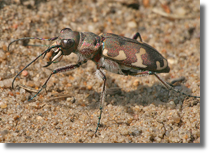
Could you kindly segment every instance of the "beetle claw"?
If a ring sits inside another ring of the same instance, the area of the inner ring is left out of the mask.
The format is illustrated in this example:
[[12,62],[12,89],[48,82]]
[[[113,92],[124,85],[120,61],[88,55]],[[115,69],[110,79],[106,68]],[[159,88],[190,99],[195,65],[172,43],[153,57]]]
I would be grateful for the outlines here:
[[51,65],[53,63],[51,61],[46,63],[48,64],[42,67],[47,67]]
[[44,59],[46,55],[48,52],[45,52],[43,56],[43,60]]

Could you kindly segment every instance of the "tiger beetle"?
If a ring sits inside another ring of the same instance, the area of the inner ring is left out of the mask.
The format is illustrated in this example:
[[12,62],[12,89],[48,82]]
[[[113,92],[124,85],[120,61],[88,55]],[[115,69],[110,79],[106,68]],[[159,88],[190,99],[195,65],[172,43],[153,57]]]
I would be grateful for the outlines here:
[[[52,45],[48,49],[43,52],[25,67],[14,77],[12,84],[12,88],[14,88],[14,82],[18,75],[40,57],[43,55],[43,59],[48,52],[53,52],[48,63],[43,67],[47,67],[58,60],[64,55],[69,55],[72,53],[76,53],[78,57],[78,61],[77,64],[73,64],[58,68],[52,71],[52,72],[40,89],[30,100],[37,96],[46,86],[51,76],[57,73],[68,71],[72,70],[79,67],[86,62],[91,59],[96,65],[97,71],[98,76],[103,80],[102,90],[100,100],[100,112],[97,125],[95,132],[96,133],[99,127],[102,114],[103,105],[105,97],[106,89],[106,77],[104,73],[104,69],[113,73],[124,75],[138,76],[147,75],[154,75],[168,90],[172,90],[185,95],[196,98],[201,98],[197,96],[188,95],[184,93],[174,89],[173,86],[167,83],[160,78],[156,73],[168,73],[170,70],[167,60],[155,49],[149,45],[143,42],[140,33],[137,32],[132,39],[114,34],[110,33],[107,33],[99,35],[89,32],[81,32],[73,31],[69,28],[65,28],[60,31],[60,35],[57,37],[46,39],[34,37],[28,37],[15,40],[11,42],[8,46],[8,51],[10,45],[14,42],[21,40],[34,39],[53,41]],[[50,50],[56,48],[54,51]],[[140,41],[137,41],[138,37]]]

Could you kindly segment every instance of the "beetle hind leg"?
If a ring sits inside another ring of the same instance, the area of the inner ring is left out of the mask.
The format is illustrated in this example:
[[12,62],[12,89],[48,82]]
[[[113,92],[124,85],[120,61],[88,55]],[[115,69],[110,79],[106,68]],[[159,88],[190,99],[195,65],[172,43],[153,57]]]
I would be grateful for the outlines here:
[[171,90],[186,96],[196,98],[200,98],[200,96],[195,96],[187,94],[175,89],[176,88],[172,88],[174,87],[172,86],[166,82],[161,79],[156,73],[153,73],[159,81],[161,81],[162,84],[169,90]]
[[141,36],[139,32],[137,32],[133,37],[132,39],[138,40],[136,39],[139,38],[141,43],[142,41],[143,43]]
[[149,75],[153,75],[168,89],[166,90],[171,90],[186,96],[196,98],[200,98],[200,96],[195,96],[187,94],[173,88],[173,86],[172,86],[168,83],[161,79],[155,72],[149,71],[145,71],[137,73],[133,74],[130,74],[136,76]]
[[145,71],[135,72],[129,71],[129,73],[128,74],[133,76],[137,76],[138,77],[139,76],[152,75],[155,73],[151,71]]

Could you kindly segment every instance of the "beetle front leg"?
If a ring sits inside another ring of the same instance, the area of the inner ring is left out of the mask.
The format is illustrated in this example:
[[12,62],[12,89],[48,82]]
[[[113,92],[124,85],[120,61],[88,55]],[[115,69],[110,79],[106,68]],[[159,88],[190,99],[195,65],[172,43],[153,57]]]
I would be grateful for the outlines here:
[[45,87],[46,89],[46,86],[48,82],[52,75],[57,73],[69,71],[79,67],[84,63],[88,62],[86,60],[84,61],[78,62],[78,63],[73,65],[69,65],[62,67],[56,69],[52,71],[52,72],[45,82],[42,86],[40,90],[30,99],[29,100],[29,101],[36,97]]
[[104,73],[102,72],[101,68],[98,69],[99,75],[103,80],[103,83],[101,95],[100,102],[100,113],[98,119],[98,121],[95,133],[96,133],[100,124],[100,123],[102,112],[104,102],[106,93],[106,85],[105,87],[106,81],[106,77]]

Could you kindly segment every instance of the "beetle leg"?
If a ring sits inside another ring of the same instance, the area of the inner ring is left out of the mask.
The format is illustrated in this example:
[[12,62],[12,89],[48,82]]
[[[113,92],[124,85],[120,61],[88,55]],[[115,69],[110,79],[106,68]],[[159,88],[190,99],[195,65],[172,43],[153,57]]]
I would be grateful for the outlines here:
[[155,73],[151,71],[142,71],[140,72],[129,72],[129,75],[136,76],[150,75],[153,75]]
[[30,97],[29,101],[36,97],[45,87],[46,89],[46,86],[48,82],[52,75],[57,73],[69,71],[79,67],[84,63],[88,62],[86,60],[84,61],[78,62],[77,64],[69,65],[62,67],[56,69],[52,71],[52,72],[45,82],[42,86],[40,90],[31,98]]
[[144,71],[140,72],[134,74],[130,74],[135,76],[148,75],[153,75],[168,89],[169,90],[171,90],[172,86],[171,86],[160,78],[155,72],[149,71]]
[[178,90],[177,90],[171,86],[171,85],[164,81],[155,73],[153,73],[156,77],[156,79],[157,77],[160,82],[161,80],[161,82],[168,90],[172,90],[183,95],[196,98],[200,98],[200,96],[195,96],[184,93]]
[[103,80],[103,83],[101,95],[100,102],[100,115],[99,113],[98,121],[95,133],[96,133],[100,124],[101,117],[102,113],[103,106],[106,93],[106,85],[105,87],[106,81],[106,77],[104,73],[102,72],[101,68],[98,69],[99,75]]
[[59,46],[61,45],[54,45],[48,48],[48,49],[43,52],[32,61],[21,70],[14,78],[12,82],[12,88],[14,88],[14,83],[16,79],[20,74],[22,71],[23,71],[33,63],[37,60],[43,55],[46,56],[44,55],[48,52],[53,48],[61,47]]
[[132,39],[138,40],[137,39],[139,36],[140,42],[143,42],[141,36],[139,32],[137,32],[133,37]]
[[110,72],[118,74],[125,75],[122,71],[122,70],[117,62],[109,59],[101,58],[99,62],[98,61],[98,66],[101,68],[105,69]]
[[188,97],[200,98],[200,96],[194,96],[187,94],[184,93],[180,91],[173,88],[173,86],[172,86],[166,82],[161,79],[155,72],[149,71],[142,71],[144,72],[135,73],[137,74],[133,74],[131,74],[135,76],[136,75],[136,76],[140,75],[138,76],[143,75],[153,75],[165,86],[168,90],[172,90],[183,95],[190,96]]

